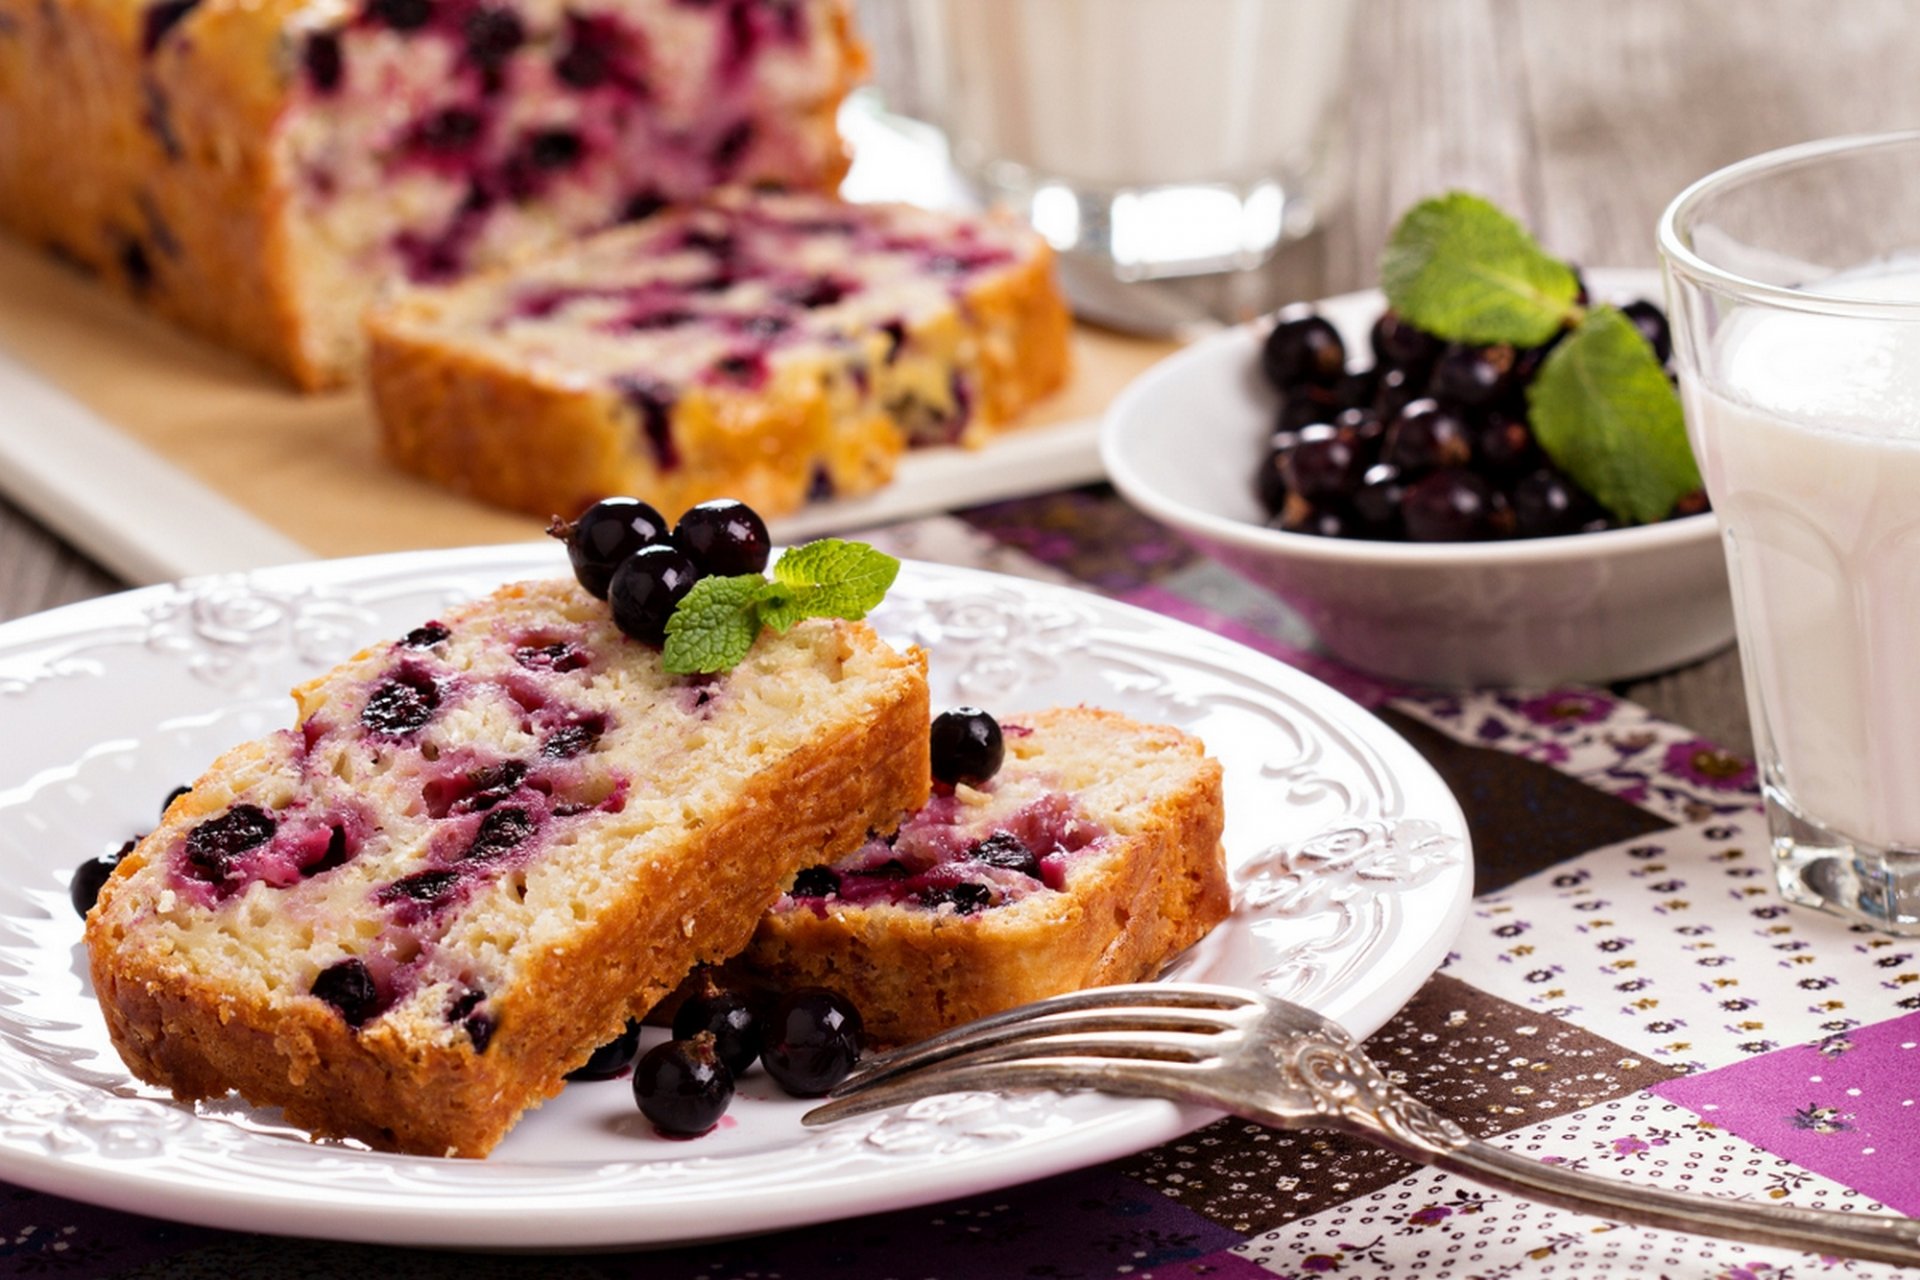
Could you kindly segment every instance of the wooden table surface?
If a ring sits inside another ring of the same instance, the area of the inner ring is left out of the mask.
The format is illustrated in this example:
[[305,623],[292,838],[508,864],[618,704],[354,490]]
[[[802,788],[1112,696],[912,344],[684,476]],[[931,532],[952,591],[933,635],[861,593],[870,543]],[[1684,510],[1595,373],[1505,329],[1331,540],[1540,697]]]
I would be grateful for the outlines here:
[[[1360,9],[1345,142],[1346,198],[1319,235],[1288,250],[1274,266],[1291,296],[1314,297],[1370,285],[1378,249],[1397,213],[1422,196],[1453,187],[1476,189],[1519,215],[1552,250],[1580,263],[1654,267],[1654,222],[1668,200],[1692,179],[1743,156],[1809,138],[1903,127],[1920,118],[1920,78],[1912,73],[1909,36],[1920,23],[1920,0],[1607,0],[1354,0]],[[116,590],[121,584],[0,499],[0,620]],[[1744,751],[1750,742],[1736,656],[1730,652],[1621,690],[1670,719]]]

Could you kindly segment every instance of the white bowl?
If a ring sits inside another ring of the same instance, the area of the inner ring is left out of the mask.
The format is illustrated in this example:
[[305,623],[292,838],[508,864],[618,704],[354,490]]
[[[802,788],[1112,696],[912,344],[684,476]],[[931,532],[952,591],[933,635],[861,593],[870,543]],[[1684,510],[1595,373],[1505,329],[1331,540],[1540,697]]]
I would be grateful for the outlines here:
[[[1209,554],[1287,602],[1312,626],[1326,652],[1364,671],[1413,682],[1457,686],[1604,682],[1657,672],[1703,657],[1731,643],[1733,620],[1716,519],[1709,513],[1654,525],[1551,538],[1484,543],[1428,544],[1334,539],[1268,529],[1252,482],[1276,413],[1277,400],[1259,371],[1260,329],[1243,325],[1200,341],[1155,366],[1123,391],[1107,412],[1100,441],[1103,462],[1113,483],[1129,501]],[[1315,307],[1342,331],[1351,352],[1366,353],[1368,329],[1385,304],[1376,290],[1330,298]],[[1599,297],[1660,298],[1660,279],[1652,272],[1594,271],[1588,277]]]

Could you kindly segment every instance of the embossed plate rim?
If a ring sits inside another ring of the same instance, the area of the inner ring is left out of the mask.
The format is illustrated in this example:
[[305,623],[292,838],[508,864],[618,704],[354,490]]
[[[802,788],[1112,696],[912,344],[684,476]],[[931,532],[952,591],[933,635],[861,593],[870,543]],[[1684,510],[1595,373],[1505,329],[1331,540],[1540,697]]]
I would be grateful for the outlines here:
[[[528,1119],[487,1162],[389,1156],[305,1140],[238,1106],[179,1107],[144,1086],[92,1084],[87,1071],[127,1079],[113,1056],[49,1066],[72,1047],[105,1042],[91,1000],[70,968],[79,925],[63,902],[68,870],[160,793],[165,745],[192,747],[288,722],[283,690],[302,675],[461,596],[513,578],[566,571],[558,547],[530,545],[408,553],[290,566],[133,591],[0,626],[0,715],[27,730],[0,740],[0,960],[27,966],[13,987],[0,978],[0,1085],[14,1090],[0,1134],[0,1177],[61,1195],[212,1226],[375,1242],[513,1249],[569,1249],[671,1244],[774,1229],[973,1194],[1129,1154],[1205,1124],[1212,1113],[1165,1103],[1087,1095],[963,1096],[810,1135],[796,1123],[807,1104],[744,1086],[737,1128],[691,1144],[649,1138],[629,1102],[613,1120],[606,1095],[573,1088]],[[1472,868],[1464,818],[1438,775],[1382,722],[1302,672],[1186,624],[1070,588],[964,568],[910,562],[875,623],[892,637],[930,643],[937,703],[1026,682],[1022,705],[1079,699],[1198,725],[1229,770],[1229,847],[1240,903],[1233,918],[1178,966],[1179,977],[1256,985],[1299,997],[1364,1035],[1383,1023],[1441,962],[1467,910]],[[1269,807],[1283,807],[1303,825],[1295,837],[1271,845],[1252,826]],[[22,845],[29,818],[56,855]],[[111,790],[144,769],[132,802]],[[108,689],[127,703],[89,708]]]

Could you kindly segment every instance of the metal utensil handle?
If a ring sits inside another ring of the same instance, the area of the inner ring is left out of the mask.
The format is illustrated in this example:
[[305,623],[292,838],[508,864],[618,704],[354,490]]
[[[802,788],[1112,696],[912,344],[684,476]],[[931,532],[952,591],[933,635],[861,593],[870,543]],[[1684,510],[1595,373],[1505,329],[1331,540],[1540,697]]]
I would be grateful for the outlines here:
[[1394,1084],[1342,1032],[1323,1038],[1294,1038],[1275,1062],[1289,1088],[1285,1099],[1276,1094],[1237,1109],[1247,1118],[1297,1126],[1302,1119],[1297,1103],[1308,1096],[1322,1122],[1373,1141],[1412,1160],[1456,1173],[1502,1192],[1622,1223],[1909,1266],[1920,1266],[1920,1220],[1757,1203],[1728,1197],[1655,1188],[1582,1172],[1524,1156],[1470,1136],[1454,1122]]

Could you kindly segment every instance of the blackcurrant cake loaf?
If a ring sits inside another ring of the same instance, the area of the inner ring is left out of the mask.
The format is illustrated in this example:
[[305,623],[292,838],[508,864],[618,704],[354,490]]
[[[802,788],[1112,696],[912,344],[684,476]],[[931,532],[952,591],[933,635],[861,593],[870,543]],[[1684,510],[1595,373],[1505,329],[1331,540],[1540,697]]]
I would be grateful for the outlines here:
[[312,1131],[399,1152],[476,1157],[698,964],[736,954],[797,871],[852,850],[928,798],[925,653],[890,649],[865,624],[815,618],[760,637],[740,664],[722,676],[665,675],[658,650],[622,635],[603,604],[569,581],[516,584],[358,656],[296,691],[297,726],[229,751],[169,807],[162,824],[119,863],[86,921],[92,976],[114,1043],[133,1072],[186,1100],[238,1093]]
[[412,290],[372,313],[371,383],[388,455],[409,471],[483,500],[535,514],[570,513],[608,493],[633,493],[671,514],[718,494],[738,496],[767,516],[789,512],[811,497],[865,493],[888,481],[902,449],[920,443],[980,444],[1065,377],[1069,324],[1044,240],[1009,223],[894,205],[852,205],[809,194],[722,193],[710,201],[599,234],[573,246],[444,288]]
[[783,987],[818,986],[846,993],[857,1002],[868,1035],[882,1043],[907,1043],[980,1017],[1068,990],[1151,978],[1171,956],[1200,939],[1230,912],[1230,892],[1224,864],[1222,771],[1196,738],[1105,710],[1062,708],[1016,717],[1003,725],[1005,764],[980,783],[937,784],[933,798],[891,837],[877,837],[846,857],[805,870],[762,922],[744,958],[746,969]]
[[392,279],[440,280],[736,182],[832,191],[847,168],[834,114],[865,62],[851,29],[851,0],[216,0],[0,0],[0,223],[107,278],[176,320],[267,361],[310,389],[353,377],[363,348],[362,309]]

